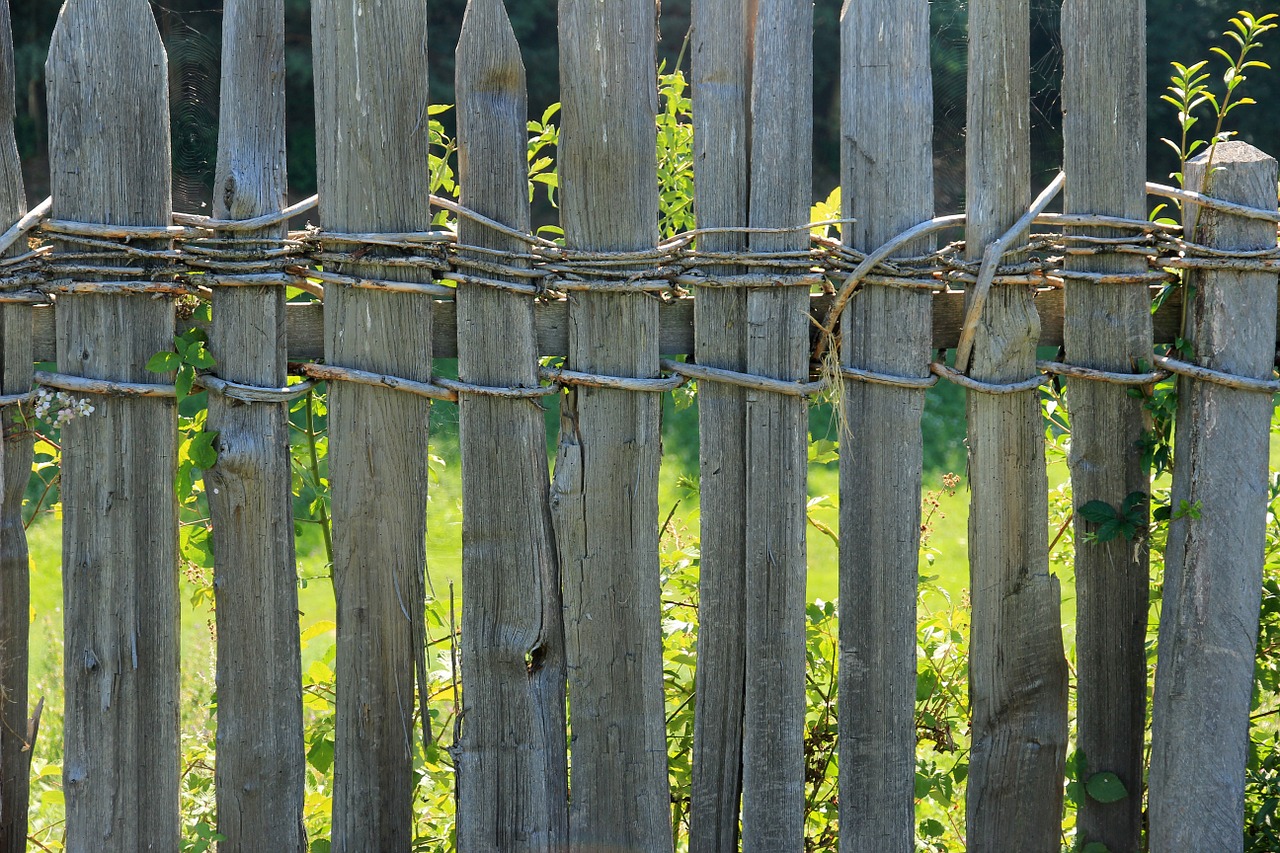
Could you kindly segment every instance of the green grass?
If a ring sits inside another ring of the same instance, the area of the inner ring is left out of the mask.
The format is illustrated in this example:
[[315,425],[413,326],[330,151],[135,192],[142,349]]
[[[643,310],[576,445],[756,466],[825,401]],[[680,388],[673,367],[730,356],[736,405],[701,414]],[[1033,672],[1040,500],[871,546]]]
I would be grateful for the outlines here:
[[[428,594],[439,600],[461,595],[462,507],[456,407],[437,404],[433,410],[431,451],[440,461],[432,464],[426,538]],[[48,685],[60,682],[62,619],[60,515],[47,512],[29,530],[32,572],[32,650],[30,670],[33,685]],[[697,406],[677,407],[669,394],[665,399],[663,418],[664,457],[660,475],[657,523],[671,515],[673,524],[695,536],[701,520],[698,495],[681,482],[698,475]],[[921,568],[925,573],[938,576],[941,585],[957,594],[967,585],[967,494],[963,483],[955,495],[939,494],[940,508],[931,521],[931,543],[936,552],[933,565]],[[302,630],[335,620],[335,605],[321,537],[315,525],[303,525],[297,541],[299,573],[304,580],[299,593]],[[183,577],[182,665],[193,672],[210,669],[213,659],[209,609],[190,603],[197,585]],[[808,598],[830,600],[838,596],[838,551],[835,542],[812,525],[808,529]],[[833,530],[838,530],[838,464],[811,464],[808,488],[810,497],[827,496],[828,500],[813,510],[813,517]],[[926,490],[941,490],[942,465],[955,465],[955,450],[938,450],[936,439],[926,477]],[[963,403],[931,397],[925,430],[930,433],[929,418],[963,417]],[[814,438],[834,437],[829,406],[817,406],[810,420]],[[325,651],[331,631],[317,634],[304,651],[304,667]],[[552,405],[547,414],[549,450],[553,451],[558,414]],[[954,420],[933,425],[934,433],[955,429]]]
[[[59,777],[61,713],[62,612],[60,519],[48,512],[30,530],[32,574],[32,703],[43,696],[47,708],[33,767],[33,834],[48,841],[59,837],[61,812]],[[937,502],[926,514],[930,558],[920,569],[957,602],[963,602],[968,584],[967,530],[969,491],[964,478],[951,493],[941,485],[944,472],[963,473],[963,445],[956,433],[963,429],[963,401],[951,388],[927,398],[925,423],[926,447],[925,492]],[[431,452],[441,460],[432,463],[427,538],[429,593],[438,601],[461,595],[461,491],[455,407],[439,405],[434,409]],[[212,719],[206,707],[213,694],[214,658],[210,612],[194,593],[209,579],[196,573],[182,579],[182,723],[184,756],[212,764]],[[670,515],[683,543],[696,536],[700,519],[698,496],[686,483],[697,474],[698,446],[696,407],[677,408],[668,396],[663,415],[663,448],[657,523]],[[298,539],[300,625],[303,630],[303,670],[315,672],[310,681],[332,681],[327,665],[334,641],[334,601],[319,527],[303,524]],[[808,599],[834,600],[838,589],[837,545],[814,526],[808,528],[809,560]],[[1062,618],[1067,657],[1074,657],[1075,592],[1072,571],[1072,541],[1069,528],[1051,553],[1052,569],[1062,581]],[[1068,517],[1069,479],[1061,447],[1051,447],[1048,460],[1050,495],[1049,537],[1051,541]],[[816,520],[838,530],[838,464],[826,463],[810,466],[809,495],[831,499],[813,510]],[[206,811],[211,800],[207,793],[184,793],[184,819],[188,824],[211,819]],[[829,408],[814,406],[810,429],[814,439],[829,439],[834,435]],[[308,815],[328,813],[322,790],[308,793]],[[549,450],[553,449],[557,413],[547,412]],[[1272,432],[1272,459],[1280,461],[1280,433]],[[190,785],[210,785],[208,774],[185,777]],[[943,602],[929,595],[921,606],[936,612]],[[432,626],[433,638],[447,632],[447,621]],[[1151,608],[1152,626],[1158,617],[1158,607]],[[319,712],[308,705],[309,721]],[[436,785],[446,791],[450,783]]]

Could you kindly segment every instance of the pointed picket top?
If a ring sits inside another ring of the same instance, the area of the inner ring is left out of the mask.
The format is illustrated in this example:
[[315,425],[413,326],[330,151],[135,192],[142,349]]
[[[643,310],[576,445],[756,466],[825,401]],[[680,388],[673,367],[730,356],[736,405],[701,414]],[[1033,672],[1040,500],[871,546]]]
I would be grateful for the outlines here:
[[[526,148],[523,142],[527,112],[526,74],[518,43],[502,0],[468,0],[459,38],[455,62],[457,107],[461,138],[464,126],[470,139],[459,145],[460,170],[469,180],[461,184],[464,205],[524,232],[530,228],[530,213],[525,179],[527,174]],[[457,226],[463,243],[492,245],[498,233],[463,217]],[[471,169],[471,151],[483,153],[483,168]],[[510,238],[502,238],[501,245],[510,244]],[[519,145],[512,141],[513,129]]]
[[50,162],[54,214],[57,218],[117,225],[167,225],[171,208],[170,144],[167,57],[149,4],[143,0],[68,0],[61,11],[52,36],[47,64]]
[[[568,847],[564,640],[554,537],[550,525],[545,426],[540,409],[515,400],[463,395],[458,408],[464,514],[463,518],[461,672],[464,705],[461,732],[454,749],[457,771],[457,833],[459,850],[555,851]],[[455,61],[461,204],[525,233],[529,230],[526,77],[518,45],[502,0],[470,0],[464,18]],[[457,291],[459,377],[483,385],[532,387],[539,383],[533,303],[528,297],[480,285],[460,284]],[[462,216],[458,222],[459,243],[518,254],[525,248],[519,239]],[[528,497],[512,500],[510,483],[528,484]]]
[[16,113],[14,49],[12,33],[11,16],[8,0],[0,0],[0,132],[11,132]]
[[[11,406],[0,413],[4,426],[4,440],[0,445],[0,492],[5,500],[0,511],[0,850],[20,850],[26,847],[29,788],[30,747],[24,734],[27,730],[29,623],[29,556],[22,521],[23,486],[29,477],[33,440],[30,430],[23,427],[21,413]],[[0,228],[6,228],[27,212],[21,167],[14,134],[15,104],[14,55],[9,0],[0,0]],[[30,388],[33,361],[30,306],[0,305],[0,393],[19,393]],[[24,240],[9,248],[8,254],[19,255],[27,248]]]
[[[105,851],[174,850],[179,847],[177,510],[175,497],[176,407],[172,399],[129,400],[97,397],[95,414],[63,427],[63,547],[66,662],[65,756],[63,766],[68,849]],[[170,223],[171,168],[166,57],[149,4],[142,0],[68,0],[55,27],[47,65],[51,183],[55,217],[92,223],[156,226]],[[56,321],[59,369],[65,373],[115,381],[154,382],[160,377],[144,368],[151,356],[173,346],[174,314],[171,302],[141,296],[69,295],[59,299]]]
[[0,0],[0,229],[7,228],[27,211],[20,162],[14,135],[14,123],[16,116],[14,51],[9,0]]
[[503,0],[468,0],[464,14],[456,56],[456,75],[459,86],[466,84],[468,90],[492,93],[527,101],[525,69],[517,41]]
[[[215,773],[219,851],[230,853],[259,850],[299,853],[307,847],[304,813],[306,766],[303,736],[300,649],[290,461],[287,442],[262,440],[262,436],[288,435],[288,403],[244,405],[215,393],[209,395],[207,429],[218,434],[223,453],[204,475],[211,519],[218,662],[215,684],[218,698],[217,758]],[[284,59],[285,21],[283,0],[228,0],[223,5],[220,117],[213,211],[215,218],[251,219],[282,209],[286,192]],[[287,383],[285,293],[282,287],[221,287],[214,291],[209,345],[222,380],[276,388]],[[282,237],[287,227],[282,223],[241,237]],[[258,666],[243,666],[242,662],[260,658]]]

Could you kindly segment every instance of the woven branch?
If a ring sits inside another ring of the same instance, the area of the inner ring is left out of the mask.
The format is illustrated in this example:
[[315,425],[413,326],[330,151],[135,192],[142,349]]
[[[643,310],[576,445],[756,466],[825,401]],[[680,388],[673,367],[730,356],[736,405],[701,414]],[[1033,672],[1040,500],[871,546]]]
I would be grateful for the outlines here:
[[[453,232],[341,233],[310,229],[279,238],[240,235],[283,222],[317,206],[315,197],[273,214],[239,222],[174,213],[172,227],[126,227],[48,219],[53,203],[48,199],[0,235],[0,253],[31,233],[82,249],[55,253],[49,245],[0,262],[0,303],[38,304],[59,293],[98,293],[207,298],[214,287],[295,286],[323,299],[323,285],[402,292],[452,299],[458,285],[495,288],[540,299],[563,298],[574,292],[644,293],[662,299],[690,288],[815,287],[836,295],[820,328],[813,361],[820,361],[845,305],[863,285],[946,292],[956,285],[972,290],[958,348],[962,366],[991,286],[1060,287],[1066,279],[1099,285],[1164,284],[1178,281],[1177,270],[1204,269],[1280,273],[1280,249],[1233,252],[1203,246],[1181,238],[1175,225],[1107,216],[1045,213],[1066,179],[1060,173],[1018,222],[985,250],[981,263],[966,261],[963,240],[921,257],[891,258],[899,249],[926,236],[964,226],[964,215],[944,216],[912,227],[869,254],[815,233],[808,250],[781,252],[701,252],[696,238],[711,233],[784,233],[847,224],[844,219],[780,228],[719,228],[688,231],[641,252],[583,252],[517,231],[453,202],[433,196],[431,203],[522,242],[527,251],[509,252],[459,244]],[[662,361],[670,377],[612,377],[545,368],[541,377],[550,385],[533,388],[490,388],[444,379],[423,383],[322,365],[304,365],[299,370],[313,379],[362,382],[454,402],[459,393],[533,399],[576,385],[653,392],[669,391],[691,378],[804,397],[822,392],[828,381],[795,383],[681,362]],[[845,368],[839,372],[846,380],[922,390],[943,378],[979,393],[1016,393],[1040,387],[1052,375],[1133,385],[1151,384],[1173,373],[1255,392],[1273,388],[1274,382],[1238,377],[1164,358],[1161,371],[1130,375],[1095,371],[1054,362],[1040,363],[1041,375],[1005,385],[977,382],[959,371],[934,363],[929,377],[903,377]],[[1138,254],[1148,261],[1147,271],[1119,274],[1071,271],[1061,268],[1067,255]],[[1150,193],[1241,216],[1280,223],[1280,213],[1228,203],[1158,184],[1147,185]],[[157,396],[165,386],[120,384],[44,373],[51,386],[92,393]],[[206,376],[201,381],[210,389],[238,400],[277,402],[301,388],[257,389]],[[430,271],[437,282],[419,283],[336,273],[335,265]],[[1039,234],[1020,240],[1033,224],[1057,227],[1103,227],[1133,232],[1122,236]],[[768,267],[772,272],[717,275],[716,267]],[[1008,255],[1027,259],[1005,264]]]

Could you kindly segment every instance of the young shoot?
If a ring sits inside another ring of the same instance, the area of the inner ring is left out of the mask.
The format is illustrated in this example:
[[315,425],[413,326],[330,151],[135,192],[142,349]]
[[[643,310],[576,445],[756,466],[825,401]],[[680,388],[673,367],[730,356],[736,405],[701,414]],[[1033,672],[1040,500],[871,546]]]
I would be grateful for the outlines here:
[[[1247,79],[1246,71],[1253,68],[1270,69],[1268,63],[1247,57],[1261,45],[1260,36],[1278,26],[1279,15],[1273,13],[1260,16],[1242,10],[1232,17],[1224,37],[1235,42],[1236,56],[1219,46],[1212,47],[1211,52],[1225,61],[1227,66],[1222,76],[1224,90],[1216,93],[1209,83],[1212,75],[1205,70],[1210,60],[1202,60],[1189,66],[1173,61],[1174,72],[1167,93],[1160,97],[1178,110],[1178,120],[1181,133],[1179,141],[1162,138],[1178,155],[1179,170],[1170,175],[1181,186],[1185,186],[1182,165],[1207,144],[1210,148],[1210,175],[1213,154],[1217,144],[1233,137],[1237,132],[1224,129],[1226,117],[1238,107],[1255,104],[1254,99],[1240,95],[1238,90]],[[1212,135],[1206,139],[1192,138],[1192,130],[1200,119],[1196,114],[1205,104],[1209,105],[1215,125]]]

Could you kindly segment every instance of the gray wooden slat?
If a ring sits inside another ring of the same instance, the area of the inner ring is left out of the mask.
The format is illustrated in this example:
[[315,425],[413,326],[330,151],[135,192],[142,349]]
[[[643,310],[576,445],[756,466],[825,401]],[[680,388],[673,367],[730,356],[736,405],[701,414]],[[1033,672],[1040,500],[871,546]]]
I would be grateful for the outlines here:
[[[700,561],[694,748],[692,768],[689,843],[691,853],[720,853],[737,850],[742,777],[742,737],[745,666],[745,506],[746,494],[745,390],[731,385],[703,382],[699,389]],[[755,18],[755,0],[695,0],[692,6],[692,85],[697,223],[702,229],[748,225],[748,178],[751,42]],[[743,289],[698,288],[694,348],[698,364],[738,371],[746,370],[746,293]],[[700,237],[700,250],[737,253],[746,249],[746,236],[738,232]],[[717,270],[728,276],[741,270],[726,266]]]
[[[1060,624],[1060,591],[1057,579],[1048,573],[1046,472],[1038,391],[1002,396],[968,394],[969,470],[972,493],[969,533],[972,609],[970,684],[973,738],[967,801],[967,842],[973,853],[1012,850],[1055,853],[1060,849],[1066,734],[1067,671]],[[967,163],[967,246],[975,259],[1025,213],[1030,203],[1029,106],[1029,13],[1027,0],[975,0],[970,4]],[[1033,375],[1039,324],[1030,289],[1002,287],[992,291],[978,325],[970,371],[973,378],[997,382],[1021,380]]]
[[[323,358],[323,306],[317,303],[287,304],[289,360],[298,362]],[[694,300],[685,298],[659,304],[659,348],[663,355],[681,355],[693,353],[695,348]],[[547,302],[534,305],[539,356],[565,356],[568,349],[567,302]],[[952,349],[957,346],[963,314],[964,293],[946,293],[933,295],[932,349]],[[1037,291],[1034,302],[1041,321],[1039,347],[1062,347],[1063,293],[1059,290]],[[452,301],[433,301],[433,357],[438,358],[457,358],[456,307]],[[1181,295],[1173,293],[1152,317],[1156,344],[1171,344],[1180,333],[1181,317]],[[37,362],[54,360],[53,310],[38,306],[34,311],[34,357]],[[833,299],[829,295],[811,296],[809,313],[816,318],[825,317]]]
[[[1268,464],[1272,395],[1247,392],[1179,378],[1172,507],[1195,507],[1171,520],[1168,538],[1153,706],[1149,784],[1149,842],[1151,851],[1243,850],[1245,775],[1269,497]],[[1275,355],[1277,290],[1275,273],[1205,272],[1192,273],[1187,283],[1196,296],[1188,305],[1184,334],[1199,365],[1247,377],[1270,379]],[[1267,208],[1276,203],[1277,161],[1243,142],[1226,143],[1185,164],[1186,185],[1216,198]],[[1228,251],[1274,248],[1275,224],[1187,207],[1188,238]]]
[[[337,689],[333,851],[407,850],[412,840],[413,757],[418,747],[415,678],[424,658],[425,517],[427,496],[428,400],[387,389],[333,382],[329,392],[330,471],[338,627],[336,672]],[[329,230],[348,234],[429,230],[429,149],[426,14],[415,0],[357,4],[320,0],[312,8],[321,224]],[[325,299],[325,355],[327,363],[427,382],[432,372],[431,298],[417,294],[369,292],[330,286]],[[341,269],[370,277],[427,280],[428,273],[376,264],[373,251],[366,262]]]
[[[63,772],[68,851],[175,850],[179,845],[177,514],[175,497],[176,409],[173,400],[92,398],[96,413],[66,425],[62,432],[63,553],[66,699]],[[143,0],[69,0],[57,21],[47,63],[51,184],[56,218],[119,225],[167,226],[171,212],[169,115],[166,57],[149,5]],[[159,378],[144,368],[151,355],[173,347],[174,314],[170,303],[145,296],[77,295],[60,298],[57,310],[58,365],[61,372],[116,381],[155,382]]]
[[[846,853],[910,853],[914,848],[916,607],[923,456],[923,392],[845,381],[842,387],[840,538],[840,849]],[[846,244],[870,252],[903,231],[933,217],[932,123],[933,119],[928,3],[924,0],[855,0],[845,5],[841,20],[842,70],[842,217],[857,220],[843,230]],[[869,285],[851,301],[844,314],[843,363],[853,367],[904,376],[927,376],[932,339],[930,294]],[[904,255],[924,254],[934,247],[930,242],[904,247]]]
[[[561,433],[552,488],[552,503],[565,603],[571,731],[570,847],[672,850],[660,631],[657,482],[660,452],[660,397],[654,394],[583,387],[563,399]],[[651,249],[657,242],[655,6],[647,0],[559,0],[562,123],[560,141],[561,218],[568,247],[606,252]],[[643,377],[658,375],[658,301],[642,295],[577,294],[569,305],[568,366],[574,370]]]
[[[802,849],[804,828],[804,768],[807,449],[807,400],[751,390],[746,396],[746,657],[742,836],[744,853]],[[750,226],[757,227],[792,227],[808,223],[811,198],[812,4],[806,0],[760,0],[755,27],[751,104]],[[808,295],[802,287],[750,290],[747,295],[747,364],[749,372],[792,381],[808,377]],[[781,251],[807,248],[810,234],[803,229],[782,234],[752,234],[748,242],[754,251]]]
[[[545,423],[538,402],[463,394],[458,404],[463,507],[461,660],[463,695],[462,731],[454,750],[458,791],[457,843],[461,851],[560,851],[568,844],[564,633],[558,567],[550,515]],[[455,61],[461,200],[464,205],[522,232],[531,229],[527,179],[527,102],[525,70],[503,0],[468,0]],[[527,387],[539,385],[533,299],[477,285],[461,284],[457,294],[459,378],[472,384]],[[521,242],[463,217],[459,225],[459,244],[521,252]]]
[[[1123,781],[1129,796],[1111,804],[1087,796],[1080,805],[1077,836],[1083,843],[1100,842],[1113,851],[1138,851],[1141,843],[1146,683],[1146,637],[1149,575],[1147,541],[1119,537],[1106,543],[1088,542],[1084,534],[1094,528],[1077,510],[1094,499],[1119,507],[1130,493],[1149,493],[1148,473],[1136,448],[1145,428],[1142,400],[1130,396],[1125,387],[1073,380],[1067,386],[1072,430],[1070,460],[1076,523],[1076,623],[1078,744],[1089,774],[1112,771]],[[1062,12],[1064,59],[1065,211],[1140,218],[1146,214],[1146,0],[1065,0]],[[1077,280],[1066,281],[1064,335],[1067,360],[1073,364],[1122,372],[1136,371],[1141,360],[1150,363],[1153,349],[1149,296],[1144,284],[1099,286]],[[1109,273],[1146,271],[1144,258],[1114,254],[1067,258],[1068,268]],[[1091,233],[1118,236],[1095,228]]]
[[[25,488],[30,476],[34,438],[17,407],[7,408],[3,413],[0,476],[3,503],[0,507],[0,695],[3,703],[0,707],[0,851],[21,851],[26,846],[29,787],[28,776],[32,751],[27,740],[29,626],[30,591],[28,546],[21,515]],[[27,210],[14,129],[15,109],[13,40],[8,0],[0,0],[0,228],[19,219]],[[7,305],[0,307],[0,394],[21,394],[30,389],[32,380],[32,311],[29,306]],[[20,242],[9,254],[19,254],[26,248]]]
[[[305,782],[297,581],[294,548],[287,404],[244,404],[210,393],[208,429],[217,431],[218,462],[205,475],[212,522],[217,625],[217,731],[216,790],[221,851],[302,851],[307,844],[302,814]],[[248,219],[282,209],[286,194],[283,0],[228,0],[223,11],[221,114],[213,212],[217,219]],[[220,378],[246,384],[278,388],[287,382],[285,299],[283,287],[232,287],[215,289],[210,346]],[[283,237],[283,225],[259,233],[265,237]]]

